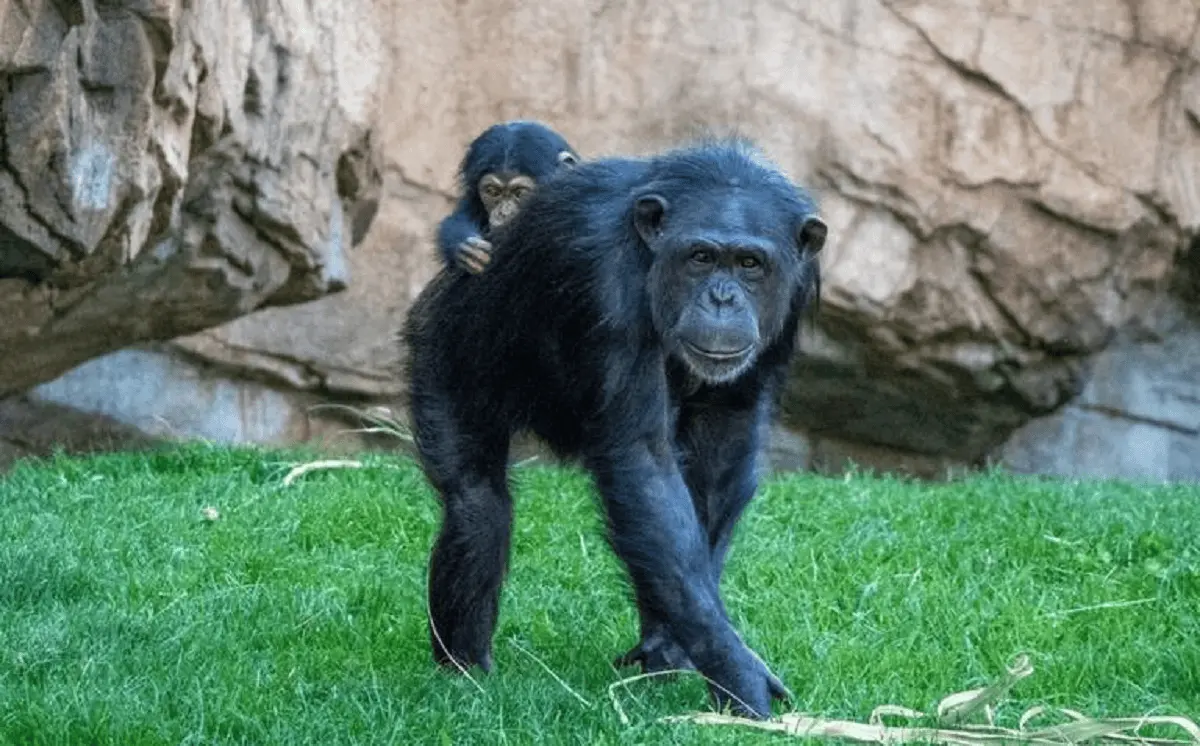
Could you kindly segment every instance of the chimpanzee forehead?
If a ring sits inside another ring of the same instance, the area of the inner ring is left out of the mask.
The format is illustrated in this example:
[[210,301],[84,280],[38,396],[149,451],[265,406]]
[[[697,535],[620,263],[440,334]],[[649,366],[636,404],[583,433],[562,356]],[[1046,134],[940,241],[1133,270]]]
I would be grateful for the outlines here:
[[560,166],[559,153],[572,150],[567,142],[556,131],[534,122],[517,121],[494,125],[479,136],[469,149],[463,165],[464,174],[469,181],[475,181],[486,173],[502,173],[507,175],[524,174],[540,181],[554,172]]
[[682,196],[675,204],[675,214],[667,216],[680,231],[729,236],[760,236],[772,240],[789,234],[796,219],[792,206],[771,193],[737,186],[726,186],[695,191]]

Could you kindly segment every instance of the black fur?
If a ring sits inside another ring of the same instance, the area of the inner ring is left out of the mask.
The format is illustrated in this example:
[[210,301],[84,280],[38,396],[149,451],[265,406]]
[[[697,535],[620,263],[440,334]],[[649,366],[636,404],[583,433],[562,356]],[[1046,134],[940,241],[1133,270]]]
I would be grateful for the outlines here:
[[[742,141],[705,143],[643,160],[595,160],[556,177],[553,189],[538,189],[511,224],[496,232],[494,261],[481,276],[443,271],[427,286],[410,312],[406,328],[414,435],[427,475],[443,499],[444,522],[430,562],[431,634],[436,660],[491,668],[491,643],[508,556],[512,514],[506,467],[510,438],[517,430],[532,430],[562,455],[578,457],[593,475],[606,509],[612,545],[629,570],[642,620],[642,641],[623,658],[652,670],[693,665],[714,682],[713,697],[744,713],[765,716],[784,687],[740,638],[728,619],[717,587],[734,526],[757,488],[756,459],[793,351],[800,315],[815,294],[824,229],[812,201]],[[695,348],[733,350],[754,338],[750,360],[696,357]],[[747,250],[766,263],[753,268]]]
[[[469,146],[459,167],[460,198],[455,210],[439,224],[437,242],[441,257],[447,266],[457,266],[461,248],[468,239],[475,237],[487,239],[490,233],[488,214],[478,192],[479,180],[488,173],[524,174],[540,185],[565,166],[578,162],[578,155],[565,139],[550,127],[536,121],[514,120],[493,125],[484,130]],[[565,165],[561,158],[562,153],[569,153],[572,160]]]

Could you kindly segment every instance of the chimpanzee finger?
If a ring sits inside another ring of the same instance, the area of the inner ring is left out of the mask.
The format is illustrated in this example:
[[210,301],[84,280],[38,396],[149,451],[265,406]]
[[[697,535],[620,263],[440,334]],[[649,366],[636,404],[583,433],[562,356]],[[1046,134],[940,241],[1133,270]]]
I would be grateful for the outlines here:
[[480,267],[486,266],[490,261],[490,254],[488,251],[475,247],[470,248],[466,248],[463,250],[465,254],[472,258]]
[[768,672],[768,688],[774,700],[778,700],[789,705],[793,698],[792,694],[779,678]]
[[460,251],[459,260],[464,269],[473,274],[478,274],[483,271],[490,258],[487,254],[482,254],[473,250],[464,248]]
[[493,248],[491,242],[479,236],[472,236],[466,239],[464,249],[468,248],[473,249],[487,253],[490,253]]
[[487,251],[476,248],[471,248],[464,251],[470,256],[481,266],[487,265],[490,261],[490,255]]

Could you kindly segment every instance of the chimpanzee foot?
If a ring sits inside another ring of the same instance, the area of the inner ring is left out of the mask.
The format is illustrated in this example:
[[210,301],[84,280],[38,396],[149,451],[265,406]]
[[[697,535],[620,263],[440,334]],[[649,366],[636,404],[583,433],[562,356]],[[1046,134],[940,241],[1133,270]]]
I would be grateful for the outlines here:
[[493,669],[493,659],[490,645],[485,645],[477,650],[462,649],[448,650],[443,646],[431,629],[431,640],[434,660],[439,665],[451,671],[461,672],[468,670],[473,666],[478,666],[484,673],[491,673]]
[[473,666],[477,666],[485,673],[491,673],[493,669],[493,661],[491,653],[487,653],[475,658],[466,655],[450,654],[439,649],[435,654],[435,662],[449,671],[461,673],[468,670]]

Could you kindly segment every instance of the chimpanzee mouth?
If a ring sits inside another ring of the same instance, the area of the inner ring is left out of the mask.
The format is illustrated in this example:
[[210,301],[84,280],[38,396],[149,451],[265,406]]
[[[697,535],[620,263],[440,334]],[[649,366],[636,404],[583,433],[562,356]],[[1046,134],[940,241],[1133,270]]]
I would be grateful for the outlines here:
[[752,352],[754,345],[748,345],[747,347],[734,351],[719,351],[706,349],[684,340],[683,344],[689,353],[710,361],[721,363],[735,362],[745,358]]

